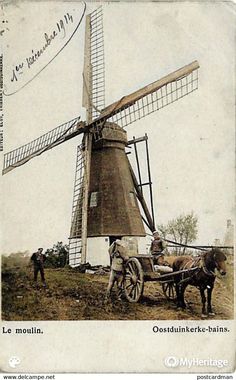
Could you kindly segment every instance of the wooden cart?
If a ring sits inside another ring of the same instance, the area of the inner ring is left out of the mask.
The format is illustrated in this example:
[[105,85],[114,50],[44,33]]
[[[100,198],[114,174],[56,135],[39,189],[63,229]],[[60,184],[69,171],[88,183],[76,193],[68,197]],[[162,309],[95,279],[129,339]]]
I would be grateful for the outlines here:
[[148,281],[153,281],[161,283],[163,292],[166,298],[173,301],[176,297],[175,284],[175,276],[182,274],[186,277],[192,275],[196,268],[162,274],[154,269],[153,259],[153,255],[139,255],[130,258],[125,265],[124,290],[125,298],[130,302],[134,303],[139,301],[143,293],[144,287],[144,283]]

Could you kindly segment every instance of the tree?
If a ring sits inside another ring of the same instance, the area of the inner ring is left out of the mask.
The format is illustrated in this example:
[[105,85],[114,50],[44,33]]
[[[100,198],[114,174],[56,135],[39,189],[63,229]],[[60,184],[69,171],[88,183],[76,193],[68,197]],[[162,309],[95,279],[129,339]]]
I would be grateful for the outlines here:
[[162,238],[167,239],[168,237],[169,230],[168,229],[168,223],[167,225],[161,224],[159,225],[158,226],[158,230],[161,232]]
[[[178,217],[169,221],[166,226],[162,224],[157,227],[162,234],[164,239],[172,240],[181,244],[188,245],[194,241],[197,237],[198,229],[198,218],[194,215],[193,211],[188,214],[182,214]],[[186,247],[176,247],[176,253],[179,254],[185,253]]]
[[52,248],[48,248],[45,252],[47,259],[44,266],[54,268],[64,267],[68,262],[68,256],[69,248],[67,244],[63,244],[63,242],[56,242],[58,243],[54,244]]

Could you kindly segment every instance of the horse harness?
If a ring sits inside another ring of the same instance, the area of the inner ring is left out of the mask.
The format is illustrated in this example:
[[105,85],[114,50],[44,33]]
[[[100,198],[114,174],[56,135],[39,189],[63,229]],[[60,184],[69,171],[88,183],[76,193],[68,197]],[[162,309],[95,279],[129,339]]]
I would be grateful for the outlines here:
[[[186,278],[184,273],[182,273],[182,278],[179,284],[189,281],[191,279],[198,273],[202,270],[208,276],[212,278],[215,278],[216,276],[214,272],[213,271],[209,271],[206,266],[204,255],[203,255],[193,258],[195,259],[190,258],[190,260],[186,262],[186,263],[183,268],[183,270],[191,270],[192,274]],[[189,267],[189,263],[191,263],[190,265]],[[214,259],[215,261],[215,256]]]
[[[205,255],[204,253],[201,257],[202,267],[203,270],[206,275],[212,278],[215,278],[216,276],[216,274],[212,271],[207,269],[205,261]],[[215,259],[215,254],[214,252],[213,259],[215,263],[216,257]]]

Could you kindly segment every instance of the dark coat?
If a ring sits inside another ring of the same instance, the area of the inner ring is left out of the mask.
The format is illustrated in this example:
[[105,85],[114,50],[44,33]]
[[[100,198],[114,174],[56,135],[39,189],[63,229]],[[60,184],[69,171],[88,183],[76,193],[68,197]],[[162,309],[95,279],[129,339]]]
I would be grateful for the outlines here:
[[43,254],[39,252],[36,252],[32,254],[31,259],[33,262],[35,267],[41,267],[43,268],[45,260],[46,260],[46,256]]
[[152,254],[156,254],[161,253],[164,249],[165,248],[163,243],[162,239],[158,238],[160,239],[154,239],[151,244],[151,248],[150,249]]

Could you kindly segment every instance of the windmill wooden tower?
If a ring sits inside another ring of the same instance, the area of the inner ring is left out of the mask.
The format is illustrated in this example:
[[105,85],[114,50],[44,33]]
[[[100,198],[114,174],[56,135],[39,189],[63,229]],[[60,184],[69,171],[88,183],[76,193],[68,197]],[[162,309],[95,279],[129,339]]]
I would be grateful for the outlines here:
[[[105,82],[102,8],[100,7],[86,17],[85,50],[83,80],[84,84],[83,93],[83,105],[86,109],[86,123],[78,117],[61,125],[40,137],[4,155],[4,161],[3,174],[24,164],[34,157],[78,135],[83,134],[83,139],[77,150],[76,167],[71,226],[69,241],[69,260],[72,267],[88,261],[93,264],[109,264],[107,249],[113,239],[124,236],[140,238],[146,236],[143,221],[152,232],[155,228],[153,208],[151,201],[151,213],[143,196],[140,173],[137,179],[125,152],[125,146],[134,144],[135,150],[137,142],[143,141],[147,142],[147,137],[140,139],[134,139],[128,142],[124,127],[174,102],[197,89],[198,85],[198,73],[199,63],[195,61],[168,75],[120,99],[116,102],[105,107]],[[148,185],[151,186],[149,159],[147,155],[149,178]],[[143,211],[141,216],[139,205]]]

